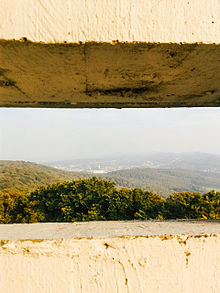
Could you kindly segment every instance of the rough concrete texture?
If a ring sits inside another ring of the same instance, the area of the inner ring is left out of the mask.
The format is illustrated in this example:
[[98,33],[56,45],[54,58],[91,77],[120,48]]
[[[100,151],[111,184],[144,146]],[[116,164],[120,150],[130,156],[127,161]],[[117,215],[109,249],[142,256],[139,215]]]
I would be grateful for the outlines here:
[[210,43],[220,43],[220,0],[140,0],[136,1],[132,0],[10,0],[0,0],[0,4],[1,8],[0,13],[1,24],[0,29],[0,39],[18,39],[25,37],[34,42],[39,42],[54,43],[67,41],[72,43],[92,41],[99,42],[111,42],[115,40],[122,42],[131,42],[135,41],[144,42],[178,43],[180,42],[193,43],[197,42]]
[[38,224],[40,223],[32,224],[4,224],[0,225],[0,240],[10,240],[33,239],[54,239],[65,238],[101,237],[124,236],[135,236],[140,235],[144,236],[155,235],[173,235],[188,234],[192,235],[201,234],[213,234],[220,233],[220,221],[209,221],[207,220],[201,221],[169,220],[165,221],[100,221],[65,223],[48,223]]
[[220,7],[220,0],[137,0],[20,0],[0,0],[1,9],[0,14],[1,21],[0,32],[0,106],[5,107],[111,107],[119,108],[126,107],[176,107],[199,106],[220,106],[220,19],[219,15]]
[[[220,16],[220,0],[138,0],[46,0],[42,1],[30,0],[0,0],[1,9],[0,44],[0,106],[5,107],[111,107],[119,108],[124,107],[161,107],[220,106],[220,64],[219,60],[220,52]],[[68,44],[52,44],[64,42]],[[24,42],[13,41],[20,39]]]
[[0,107],[19,107],[113,107],[117,108],[128,107],[165,107],[220,106],[220,45],[196,44],[158,44],[136,43],[118,43],[114,44],[102,43],[68,44],[38,44],[29,42],[9,41],[1,41],[0,46]]
[[[6,293],[46,293],[100,292],[107,293],[117,292],[122,293],[126,292],[139,293],[153,292],[159,293],[164,292],[171,293],[220,292],[220,252],[219,248],[220,242],[220,222],[140,222],[105,222],[62,224],[57,223],[47,224],[0,225],[1,238],[0,245],[0,291]],[[23,238],[21,234],[21,226],[24,233]],[[23,239],[24,236],[31,236],[31,238]],[[48,228],[47,237],[45,233]]]

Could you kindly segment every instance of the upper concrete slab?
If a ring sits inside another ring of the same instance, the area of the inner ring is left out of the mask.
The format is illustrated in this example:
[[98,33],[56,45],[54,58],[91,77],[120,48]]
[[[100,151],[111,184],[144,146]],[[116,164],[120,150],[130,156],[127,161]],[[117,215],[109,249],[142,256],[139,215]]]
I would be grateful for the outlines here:
[[0,106],[9,107],[66,107],[70,108],[107,107],[117,108],[130,107],[197,107],[220,106],[220,64],[219,59],[220,45],[208,44],[178,44],[118,43],[114,45],[107,43],[61,44],[38,44],[29,42],[9,41],[1,41],[0,46]]
[[0,38],[5,40],[14,39],[18,40],[24,37],[34,42],[57,43],[69,42],[73,43],[93,41],[98,42],[111,42],[114,40],[121,42],[132,42],[137,41],[142,42],[181,43],[179,42],[192,43],[198,42],[207,43],[220,43],[220,0],[140,0],[136,1],[132,0],[0,0],[0,4],[1,8],[0,13],[1,24],[0,29]]
[[71,108],[102,107],[112,107],[116,108],[129,107],[197,107],[220,106],[220,64],[219,60],[220,52],[220,0],[212,0],[87,0],[0,0],[0,107],[67,107]]

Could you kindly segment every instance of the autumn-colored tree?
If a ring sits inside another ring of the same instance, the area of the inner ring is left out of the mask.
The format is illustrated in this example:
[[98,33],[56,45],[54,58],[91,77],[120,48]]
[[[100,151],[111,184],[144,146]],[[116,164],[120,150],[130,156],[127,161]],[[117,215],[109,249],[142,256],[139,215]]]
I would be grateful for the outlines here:
[[87,179],[79,179],[69,182],[60,183],[39,188],[27,195],[27,194],[9,190],[0,192],[0,223],[22,223],[45,222],[64,222],[81,221],[104,220],[109,220],[160,219],[220,219],[220,192],[212,191],[204,194],[187,192],[175,193],[164,199],[159,195],[152,192],[141,189],[116,188],[114,182],[104,180],[95,177]]

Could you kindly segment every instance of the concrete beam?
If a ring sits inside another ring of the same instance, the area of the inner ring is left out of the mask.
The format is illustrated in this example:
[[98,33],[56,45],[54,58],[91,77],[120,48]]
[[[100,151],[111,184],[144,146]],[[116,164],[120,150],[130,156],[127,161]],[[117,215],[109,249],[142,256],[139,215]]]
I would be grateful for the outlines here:
[[147,1],[117,0],[112,1],[94,0],[46,0],[42,1],[30,0],[1,0],[1,10],[0,15],[2,22],[0,30],[0,107],[113,107],[117,108],[128,107],[163,107],[220,106],[220,23],[218,15],[220,4],[219,0],[182,0],[178,1],[170,0],[151,0]]

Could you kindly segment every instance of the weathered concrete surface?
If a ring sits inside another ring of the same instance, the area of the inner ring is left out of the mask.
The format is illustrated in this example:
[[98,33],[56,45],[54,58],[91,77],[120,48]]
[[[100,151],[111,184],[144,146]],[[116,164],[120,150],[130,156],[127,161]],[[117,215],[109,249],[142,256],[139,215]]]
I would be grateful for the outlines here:
[[115,222],[69,223],[5,225],[0,225],[0,253],[0,291],[6,293],[22,292],[33,293],[50,293],[97,292],[110,293],[114,292],[151,293],[173,293],[180,292],[184,293],[205,292],[216,293],[220,291],[220,272],[219,268],[220,258],[220,222],[140,222],[135,222]]
[[173,235],[188,234],[192,235],[197,234],[205,234],[220,233],[220,221],[210,221],[206,220],[202,221],[195,221],[177,220],[175,221],[169,220],[167,221],[121,221],[87,222],[61,223],[27,224],[4,224],[0,225],[0,240],[10,240],[33,239],[53,239],[66,238],[101,237],[124,236],[135,236],[140,235],[144,236],[155,235]]
[[1,24],[0,31],[0,39],[18,39],[25,37],[34,42],[58,43],[67,42],[76,43],[80,41],[85,42],[91,41],[100,42],[111,42],[115,40],[122,42],[132,42],[136,41],[143,42],[178,43],[182,42],[191,43],[199,42],[206,43],[220,43],[220,19],[219,15],[220,7],[220,0],[140,0],[136,1],[132,0],[0,0],[0,4],[1,8],[0,13]]
[[[0,28],[0,107],[8,107],[161,107],[210,106],[220,106],[220,14],[220,0],[137,0],[40,0],[0,0],[1,9],[0,14],[1,23]],[[18,42],[21,38],[25,42]]]
[[165,107],[220,106],[220,45],[196,44],[154,44],[138,43],[100,44],[96,43],[76,44],[37,44],[29,42],[7,41],[1,41],[0,46],[0,107],[109,107],[121,108],[126,107]]
[[155,235],[175,235],[188,234],[192,235],[199,234],[211,234],[220,233],[220,221],[210,221],[206,220],[202,221],[170,220],[165,221],[99,221],[67,223],[48,223],[38,224],[40,223],[32,224],[4,224],[0,225],[0,240],[10,240],[33,239],[49,239],[72,238],[106,237],[121,236],[135,236],[140,235],[144,236]]

